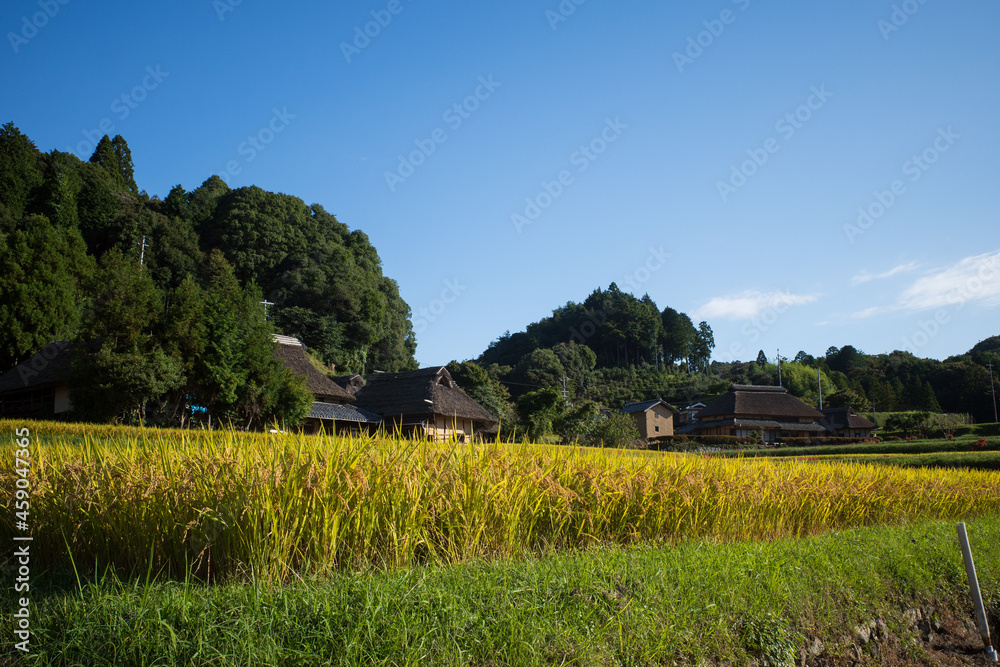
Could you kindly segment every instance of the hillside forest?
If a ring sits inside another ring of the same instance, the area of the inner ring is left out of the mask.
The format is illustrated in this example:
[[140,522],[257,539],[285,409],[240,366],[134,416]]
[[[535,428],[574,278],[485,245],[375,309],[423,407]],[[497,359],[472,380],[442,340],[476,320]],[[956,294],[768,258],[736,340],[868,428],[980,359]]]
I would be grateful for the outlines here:
[[189,192],[177,184],[162,201],[137,188],[129,146],[121,136],[102,138],[87,163],[59,150],[44,154],[10,122],[0,128],[0,372],[7,371],[54,341],[73,341],[84,354],[74,354],[74,382],[87,388],[73,408],[81,419],[134,421],[152,416],[164,423],[182,422],[196,404],[206,416],[244,426],[258,426],[276,418],[295,422],[309,406],[301,381],[284,372],[272,353],[271,332],[300,337],[322,364],[341,373],[415,369],[415,342],[408,308],[393,280],[383,275],[379,256],[363,231],[350,229],[317,204],[307,205],[299,198],[251,187],[231,189],[216,175]]

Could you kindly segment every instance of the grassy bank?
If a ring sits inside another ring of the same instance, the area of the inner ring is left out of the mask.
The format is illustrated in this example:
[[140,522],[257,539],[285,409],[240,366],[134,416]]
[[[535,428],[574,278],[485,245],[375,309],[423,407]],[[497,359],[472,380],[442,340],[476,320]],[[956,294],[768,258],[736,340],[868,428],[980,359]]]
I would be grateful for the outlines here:
[[[941,453],[917,454],[913,455],[901,454],[895,454],[840,456],[823,456],[816,459],[827,463],[840,461],[845,462],[895,466],[913,468],[942,468],[991,471],[1000,471],[1000,452],[946,452]],[[805,459],[810,460],[811,456]]]
[[[479,558],[511,558],[605,545],[709,539],[723,541],[812,535],[847,527],[898,524],[916,520],[965,518],[1000,512],[1000,476],[990,472],[928,470],[846,463],[728,459],[658,453],[542,445],[431,443],[385,438],[352,438],[222,432],[193,432],[56,426],[31,424],[30,513],[36,567],[98,573],[111,566],[124,575],[141,572],[183,579],[192,573],[203,579],[238,574],[281,581],[333,569],[456,563]],[[0,541],[8,543],[15,532],[12,499],[6,496],[0,516]],[[0,487],[14,488],[19,476],[10,456],[0,460]]]
[[[207,587],[177,583],[120,583],[108,578],[96,585],[65,580],[66,589],[33,587],[31,665],[547,665],[746,664],[753,657],[775,665],[800,664],[800,650],[807,647],[835,664],[849,664],[860,651],[874,664],[890,649],[909,664],[935,664],[921,643],[911,617],[918,608],[930,625],[953,612],[972,619],[964,573],[952,522],[923,522],[907,527],[855,529],[812,538],[736,543],[683,542],[672,547],[641,546],[600,548],[520,561],[473,561],[458,565],[335,574],[282,586],[264,582]],[[1000,604],[1000,515],[968,521],[986,604],[996,613]],[[883,622],[893,640],[863,643],[851,629],[868,621]],[[3,627],[10,627],[11,592],[5,587]],[[5,658],[14,656],[7,642]]]
[[979,438],[973,437],[950,439],[929,439],[906,441],[885,441],[878,443],[861,443],[841,445],[822,445],[795,447],[780,447],[764,449],[751,449],[719,452],[719,456],[742,457],[788,457],[834,455],[916,454],[951,452],[967,452],[996,451],[1000,450],[1000,438],[993,437],[987,438],[984,446],[978,446]]

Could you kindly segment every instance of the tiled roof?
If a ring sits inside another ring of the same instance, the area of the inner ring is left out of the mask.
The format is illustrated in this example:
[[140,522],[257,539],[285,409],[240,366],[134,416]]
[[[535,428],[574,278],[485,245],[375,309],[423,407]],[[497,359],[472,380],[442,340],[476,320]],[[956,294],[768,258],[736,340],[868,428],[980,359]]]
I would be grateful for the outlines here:
[[327,403],[323,402],[314,402],[310,413],[307,417],[312,418],[348,422],[371,423],[376,424],[383,420],[380,415],[352,405]]
[[676,414],[678,410],[661,399],[654,399],[645,401],[624,403],[625,404],[619,413],[633,413],[644,412],[661,403],[670,410]]

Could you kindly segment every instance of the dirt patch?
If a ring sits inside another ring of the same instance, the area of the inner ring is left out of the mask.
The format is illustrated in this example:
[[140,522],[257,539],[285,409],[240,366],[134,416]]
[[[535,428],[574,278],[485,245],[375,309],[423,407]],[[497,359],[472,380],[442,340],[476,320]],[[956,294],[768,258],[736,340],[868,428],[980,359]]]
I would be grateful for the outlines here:
[[808,638],[804,649],[800,651],[798,664],[818,667],[883,665],[892,667],[913,666],[968,666],[997,667],[998,663],[986,658],[982,641],[974,618],[943,608],[929,606],[921,608],[907,609],[897,621],[900,625],[892,630],[881,620],[873,620],[858,626],[829,645],[816,638]]

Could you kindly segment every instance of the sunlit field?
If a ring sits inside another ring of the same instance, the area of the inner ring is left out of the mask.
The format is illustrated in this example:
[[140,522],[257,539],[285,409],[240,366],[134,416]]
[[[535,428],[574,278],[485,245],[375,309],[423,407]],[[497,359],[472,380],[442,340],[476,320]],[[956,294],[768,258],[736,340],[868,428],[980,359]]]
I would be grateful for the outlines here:
[[[899,524],[921,519],[958,519],[1000,512],[1000,472],[907,468],[851,462],[777,461],[543,445],[434,443],[386,437],[329,437],[222,431],[180,431],[43,423],[5,422],[1,432],[12,453],[15,427],[31,431],[30,500],[33,566],[92,573],[113,569],[119,573],[215,580],[234,576],[283,581],[328,570],[454,563],[480,558],[506,558],[607,544],[670,543],[697,539],[722,542],[812,535],[848,527]],[[5,493],[0,532],[7,543],[15,532],[12,494]],[[0,465],[2,488],[15,489],[14,456],[5,456]]]

